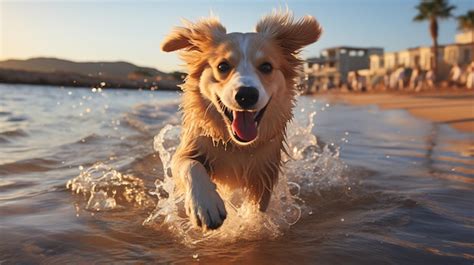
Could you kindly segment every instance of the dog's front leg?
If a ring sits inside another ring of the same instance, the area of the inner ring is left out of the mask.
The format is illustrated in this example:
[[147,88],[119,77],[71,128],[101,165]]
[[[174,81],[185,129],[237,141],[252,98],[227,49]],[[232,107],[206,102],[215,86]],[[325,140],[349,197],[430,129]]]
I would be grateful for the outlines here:
[[205,229],[216,229],[221,226],[227,215],[224,203],[222,199],[216,191],[216,185],[211,180],[204,166],[198,161],[190,159],[179,159],[173,162],[173,175],[180,178],[183,182],[185,190],[185,206],[186,212],[195,226],[203,227]]

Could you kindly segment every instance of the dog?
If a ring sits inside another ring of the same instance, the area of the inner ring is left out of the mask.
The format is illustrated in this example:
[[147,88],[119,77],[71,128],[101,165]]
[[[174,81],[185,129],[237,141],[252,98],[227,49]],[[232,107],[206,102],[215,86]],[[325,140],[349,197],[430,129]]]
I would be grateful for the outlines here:
[[180,51],[180,58],[186,63],[188,74],[182,87],[182,124],[181,141],[172,159],[171,173],[176,180],[177,191],[184,195],[186,212],[194,226],[202,227],[204,230],[220,228],[226,218],[227,214],[223,200],[217,191],[217,186],[229,189],[243,189],[249,201],[254,202],[260,211],[265,211],[268,206],[273,188],[277,182],[282,164],[281,155],[285,150],[286,126],[293,116],[292,111],[295,103],[296,89],[295,80],[301,68],[302,61],[298,54],[302,48],[317,41],[322,33],[322,29],[314,17],[307,15],[296,21],[290,11],[276,11],[260,19],[253,33],[227,33],[225,28],[216,17],[205,18],[194,22],[185,21],[183,27],[175,27],[162,44],[161,49],[166,52]]

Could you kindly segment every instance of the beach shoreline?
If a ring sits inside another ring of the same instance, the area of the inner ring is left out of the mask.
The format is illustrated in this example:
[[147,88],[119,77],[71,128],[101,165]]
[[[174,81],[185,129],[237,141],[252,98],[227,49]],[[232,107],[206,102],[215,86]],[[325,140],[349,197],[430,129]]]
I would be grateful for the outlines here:
[[474,133],[474,91],[462,89],[457,90],[453,89],[446,90],[418,92],[380,92],[358,93],[336,92],[327,92],[314,95],[317,97],[323,98],[331,103],[340,102],[353,105],[376,105],[382,109],[403,109],[409,112],[413,116],[441,124],[447,124],[459,131],[469,133]]

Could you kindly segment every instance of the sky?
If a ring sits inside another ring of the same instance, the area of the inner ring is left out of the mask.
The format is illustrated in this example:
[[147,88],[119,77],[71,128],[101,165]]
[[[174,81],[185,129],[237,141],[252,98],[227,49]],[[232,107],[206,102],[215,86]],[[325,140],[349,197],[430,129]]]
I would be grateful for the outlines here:
[[[218,16],[229,32],[247,32],[253,30],[260,17],[279,7],[287,7],[294,12],[295,16],[311,15],[317,18],[324,30],[321,40],[305,48],[302,54],[304,58],[317,56],[323,48],[341,45],[383,47],[387,51],[394,51],[416,46],[431,45],[427,22],[420,23],[411,21],[416,13],[415,7],[419,0],[324,0],[302,1],[142,1],[112,1],[108,0],[96,1],[39,1],[18,1],[0,0],[0,60],[11,59],[25,59],[33,57],[54,57],[78,61],[128,61],[141,66],[149,66],[165,71],[185,70],[176,53],[165,53],[160,50],[160,44],[173,27],[181,25],[181,19],[195,20],[213,13]],[[455,18],[440,22],[439,44],[453,43],[458,28]],[[456,7],[454,15],[464,14],[469,10],[474,8],[474,0],[450,0]]]

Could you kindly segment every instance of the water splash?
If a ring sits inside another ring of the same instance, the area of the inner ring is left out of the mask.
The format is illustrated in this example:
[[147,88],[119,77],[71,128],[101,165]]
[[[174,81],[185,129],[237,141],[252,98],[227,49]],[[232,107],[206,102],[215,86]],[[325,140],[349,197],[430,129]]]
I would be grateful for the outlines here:
[[192,245],[200,243],[212,243],[219,242],[223,244],[236,241],[279,237],[293,225],[297,223],[303,216],[312,212],[310,208],[303,199],[306,195],[337,186],[343,186],[346,181],[341,175],[345,166],[338,158],[339,154],[338,149],[318,143],[316,136],[312,133],[316,112],[312,112],[307,116],[307,120],[297,118],[288,128],[288,155],[283,154],[284,167],[278,183],[275,188],[267,210],[264,214],[258,210],[255,205],[242,199],[246,197],[241,190],[230,191],[218,189],[219,193],[224,200],[228,214],[223,226],[215,231],[203,231],[193,227],[184,210],[184,196],[175,194],[175,183],[171,174],[171,159],[179,143],[181,127],[169,124],[164,127],[154,139],[154,149],[159,155],[163,165],[163,178],[158,178],[155,182],[155,189],[147,192],[142,180],[132,175],[124,175],[110,166],[102,163],[98,163],[80,173],[80,175],[68,182],[66,187],[77,193],[84,194],[88,199],[85,209],[92,211],[126,210],[126,206],[139,207],[155,207],[149,216],[144,220],[143,224],[152,228],[168,230],[186,245]]
[[117,210],[122,208],[126,205],[131,204],[138,206],[149,206],[154,203],[151,198],[145,192],[144,181],[132,175],[124,175],[107,165],[99,162],[85,170],[81,170],[81,173],[76,177],[68,181],[66,187],[76,193],[88,196],[88,200],[85,209],[92,211],[104,211]]
[[341,175],[344,165],[338,158],[339,152],[326,146],[322,148],[318,145],[317,138],[312,132],[316,113],[314,112],[308,115],[309,123],[304,126],[295,122],[289,126],[288,141],[289,156],[284,156],[285,167],[278,183],[274,190],[267,212],[262,213],[252,204],[242,200],[243,196],[241,190],[231,191],[219,189],[219,193],[224,199],[228,215],[222,227],[215,231],[202,231],[193,227],[183,209],[183,196],[177,196],[174,192],[175,186],[171,175],[170,162],[179,142],[180,126],[166,125],[154,139],[154,148],[160,155],[164,171],[164,179],[155,181],[156,189],[153,193],[159,199],[155,209],[144,222],[144,224],[160,228],[166,228],[179,237],[186,244],[194,244],[218,241],[224,243],[245,239],[250,240],[278,237],[293,225],[299,221],[302,215],[310,211],[302,198],[302,193],[317,191],[320,185],[327,187],[336,183],[341,183]]

